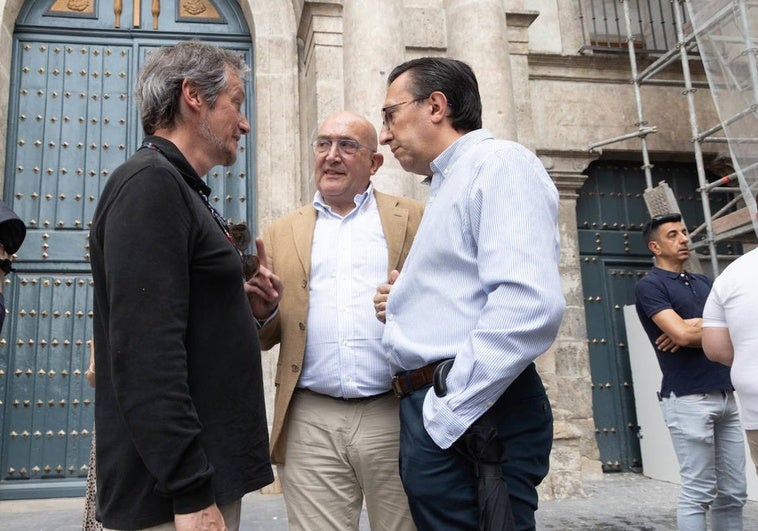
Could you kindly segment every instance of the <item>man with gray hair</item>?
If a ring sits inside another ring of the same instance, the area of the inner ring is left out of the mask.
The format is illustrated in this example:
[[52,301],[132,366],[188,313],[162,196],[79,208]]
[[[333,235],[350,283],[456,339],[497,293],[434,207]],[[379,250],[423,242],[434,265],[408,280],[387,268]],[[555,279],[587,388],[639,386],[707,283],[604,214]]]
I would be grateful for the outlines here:
[[231,165],[236,161],[239,139],[251,129],[241,109],[245,100],[244,77],[250,71],[238,54],[194,40],[153,51],[139,74],[135,93],[146,138],[137,152],[111,174],[98,203],[90,233],[91,263],[94,281],[94,339],[96,344],[97,512],[106,529],[238,530],[242,495],[272,482],[259,346],[253,308],[262,302],[246,294],[245,281],[255,274],[254,260],[234,246],[236,241],[248,239],[239,226],[230,226],[208,201],[209,187],[200,179],[216,165]]

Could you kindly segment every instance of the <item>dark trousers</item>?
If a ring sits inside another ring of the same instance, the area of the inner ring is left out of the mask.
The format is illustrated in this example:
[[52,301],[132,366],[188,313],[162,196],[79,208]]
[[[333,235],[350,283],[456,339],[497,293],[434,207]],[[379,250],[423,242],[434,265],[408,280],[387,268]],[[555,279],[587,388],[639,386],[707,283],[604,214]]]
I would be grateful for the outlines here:
[[[443,450],[429,437],[423,425],[422,412],[423,400],[430,387],[425,387],[401,399],[400,410],[401,429],[400,452],[400,472],[414,521],[420,531],[478,531],[477,481],[472,464],[461,456],[453,447]],[[496,427],[505,447],[508,459],[503,465],[503,472],[509,494],[517,530],[535,530],[534,514],[538,504],[536,487],[548,473],[553,433],[552,412],[541,379],[531,363],[505,392],[487,413]]]

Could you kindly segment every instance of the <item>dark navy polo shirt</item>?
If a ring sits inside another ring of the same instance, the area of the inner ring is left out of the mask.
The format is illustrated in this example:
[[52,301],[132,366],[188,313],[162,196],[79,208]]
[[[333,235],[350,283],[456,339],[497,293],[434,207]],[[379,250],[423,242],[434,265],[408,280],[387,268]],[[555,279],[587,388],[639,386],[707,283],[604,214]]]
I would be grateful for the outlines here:
[[684,272],[678,273],[654,267],[648,274],[637,282],[635,287],[636,309],[642,324],[655,350],[663,376],[660,393],[664,397],[669,397],[672,391],[677,396],[733,389],[729,375],[730,367],[708,360],[701,348],[682,347],[676,352],[664,352],[655,347],[655,341],[664,332],[652,321],[652,316],[665,309],[672,309],[683,319],[702,317],[704,306],[713,282],[704,275]]

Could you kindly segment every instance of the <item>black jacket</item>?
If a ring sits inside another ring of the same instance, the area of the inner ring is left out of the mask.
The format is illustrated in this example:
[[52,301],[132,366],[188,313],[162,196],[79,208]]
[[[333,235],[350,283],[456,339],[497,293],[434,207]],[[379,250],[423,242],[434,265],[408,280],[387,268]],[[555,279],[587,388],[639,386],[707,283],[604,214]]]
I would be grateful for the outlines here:
[[90,231],[91,263],[94,281],[94,337],[96,349],[96,401],[98,514],[106,527],[120,529],[144,528],[173,520],[174,514],[198,511],[214,502],[225,505],[274,480],[269,460],[260,351],[254,319],[244,292],[242,270],[239,256],[197,192],[209,190],[176,147],[162,137],[147,138],[157,149],[143,148],[111,174],[100,198]]

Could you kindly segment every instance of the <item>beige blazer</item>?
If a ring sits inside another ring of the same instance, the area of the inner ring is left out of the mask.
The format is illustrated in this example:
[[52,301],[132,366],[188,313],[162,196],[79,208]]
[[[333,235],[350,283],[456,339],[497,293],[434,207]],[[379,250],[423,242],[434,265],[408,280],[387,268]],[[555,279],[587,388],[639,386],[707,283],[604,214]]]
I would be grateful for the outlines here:
[[[305,351],[307,319],[309,308],[309,279],[311,267],[311,247],[316,218],[316,209],[311,205],[307,205],[276,220],[264,233],[263,237],[270,269],[281,278],[284,288],[277,316],[258,331],[262,349],[267,351],[280,342],[275,383],[276,390],[273,427],[271,434],[271,450],[272,462],[276,464],[284,463],[285,458],[287,413],[291,398],[300,374]],[[410,199],[392,196],[375,191],[375,196],[388,250],[388,273],[394,269],[400,270],[407,256],[416,233],[423,211],[422,203]]]

